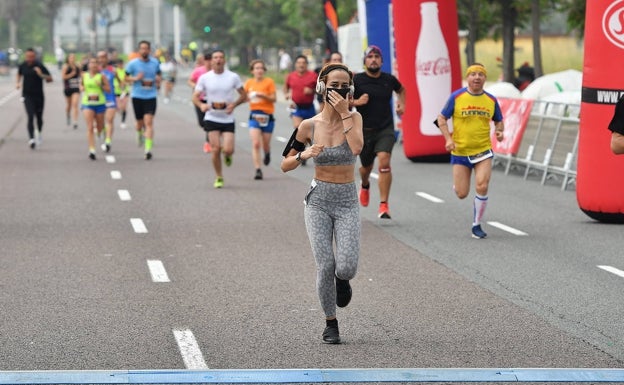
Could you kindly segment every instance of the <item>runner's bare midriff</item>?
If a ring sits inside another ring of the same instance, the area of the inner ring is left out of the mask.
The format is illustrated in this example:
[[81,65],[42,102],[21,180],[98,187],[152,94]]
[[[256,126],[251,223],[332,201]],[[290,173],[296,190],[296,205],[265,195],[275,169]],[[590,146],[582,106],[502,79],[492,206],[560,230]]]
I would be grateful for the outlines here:
[[335,166],[315,166],[315,174],[314,178],[317,180],[330,183],[335,183],[339,184],[350,183],[354,182],[354,165],[337,165]]

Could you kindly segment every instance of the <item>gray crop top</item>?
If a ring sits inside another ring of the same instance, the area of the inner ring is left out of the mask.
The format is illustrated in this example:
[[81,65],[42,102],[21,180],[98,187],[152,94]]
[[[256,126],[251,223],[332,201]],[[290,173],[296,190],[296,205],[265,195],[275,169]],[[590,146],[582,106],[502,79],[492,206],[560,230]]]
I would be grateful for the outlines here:
[[[316,166],[326,166],[349,165],[355,165],[356,157],[351,150],[346,139],[345,139],[343,143],[337,146],[329,147],[325,146],[322,152],[318,156],[313,159]],[[314,122],[312,122],[312,144],[314,141]]]

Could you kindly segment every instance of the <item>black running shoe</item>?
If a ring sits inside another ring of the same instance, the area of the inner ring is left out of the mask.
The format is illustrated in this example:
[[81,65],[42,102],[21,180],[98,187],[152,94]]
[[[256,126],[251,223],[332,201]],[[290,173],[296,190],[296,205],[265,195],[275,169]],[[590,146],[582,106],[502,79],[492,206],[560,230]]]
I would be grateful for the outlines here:
[[96,160],[96,154],[93,152],[89,152],[89,159],[94,160]]
[[322,337],[323,343],[330,344],[339,344],[341,343],[338,326],[337,320],[327,320],[327,325],[323,332]]
[[262,180],[263,178],[263,174],[261,170],[262,169],[257,169],[255,175],[254,179],[257,180]]
[[336,280],[336,305],[339,307],[345,307],[349,304],[352,297],[352,289],[348,280],[342,280],[336,277],[335,282]]
[[151,152],[147,152],[146,154],[145,152],[145,160],[151,160],[152,158],[152,154]]
[[271,160],[270,153],[271,152],[267,152],[264,156],[263,163],[265,166],[269,165]]

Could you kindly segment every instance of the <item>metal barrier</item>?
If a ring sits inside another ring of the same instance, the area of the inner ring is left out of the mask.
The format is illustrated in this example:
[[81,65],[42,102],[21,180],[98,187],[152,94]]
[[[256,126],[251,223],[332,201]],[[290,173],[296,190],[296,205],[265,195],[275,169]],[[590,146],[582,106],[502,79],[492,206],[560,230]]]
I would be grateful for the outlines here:
[[580,105],[555,102],[535,101],[531,111],[529,121],[525,130],[518,153],[513,155],[495,154],[494,165],[505,164],[505,175],[512,170],[519,170],[524,171],[524,180],[531,175],[539,175],[543,186],[549,180],[561,181],[561,191],[565,190],[576,181],[576,168],[578,141]]

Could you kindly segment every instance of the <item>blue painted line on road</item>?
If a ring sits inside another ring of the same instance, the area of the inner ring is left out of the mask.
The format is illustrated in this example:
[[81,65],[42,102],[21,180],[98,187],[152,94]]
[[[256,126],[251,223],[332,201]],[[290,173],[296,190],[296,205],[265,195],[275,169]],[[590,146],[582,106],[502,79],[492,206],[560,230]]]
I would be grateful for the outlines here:
[[236,369],[222,370],[137,370],[55,371],[0,371],[0,384],[174,384],[181,383],[194,384],[199,383],[212,384],[235,383],[245,384],[266,383],[304,383],[377,382],[593,382],[624,382],[624,369],[531,368],[527,369],[467,368],[396,368],[394,369],[250,369],[240,370]]

